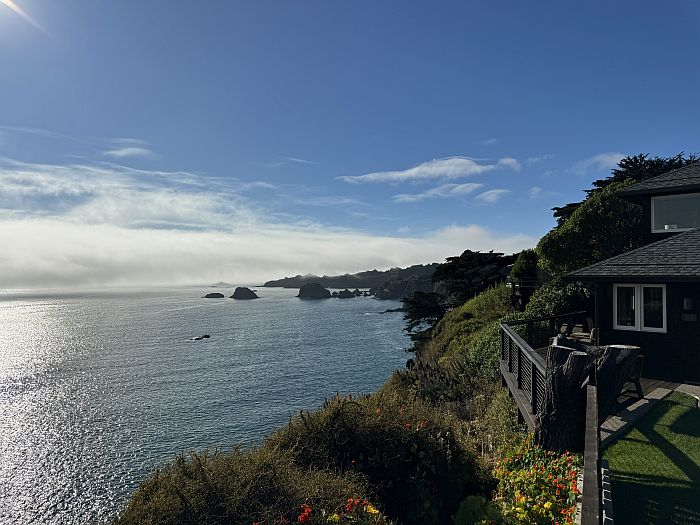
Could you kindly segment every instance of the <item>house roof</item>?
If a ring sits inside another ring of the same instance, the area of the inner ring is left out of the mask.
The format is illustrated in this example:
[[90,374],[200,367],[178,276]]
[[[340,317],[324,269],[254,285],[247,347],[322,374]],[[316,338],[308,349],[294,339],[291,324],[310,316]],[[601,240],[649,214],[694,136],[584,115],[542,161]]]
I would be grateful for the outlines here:
[[651,279],[658,281],[700,281],[700,228],[681,233],[594,264],[570,273],[565,276],[568,280],[594,280],[647,281]]
[[624,198],[647,194],[674,193],[686,191],[700,191],[700,162],[696,162],[643,181],[628,186],[618,191],[617,195]]

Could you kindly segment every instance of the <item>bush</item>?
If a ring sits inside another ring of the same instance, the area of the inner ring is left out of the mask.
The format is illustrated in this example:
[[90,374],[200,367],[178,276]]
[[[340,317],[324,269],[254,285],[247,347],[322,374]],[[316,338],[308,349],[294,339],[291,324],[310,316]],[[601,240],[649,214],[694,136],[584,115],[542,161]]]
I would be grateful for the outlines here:
[[511,270],[510,275],[513,278],[521,280],[534,280],[538,279],[538,256],[534,249],[526,249],[519,254]]
[[191,453],[188,457],[180,456],[173,465],[162,471],[158,471],[135,492],[125,510],[115,521],[116,525],[223,524],[272,524],[297,522],[307,505],[311,510],[306,523],[324,523],[321,508],[329,515],[338,512],[342,514],[348,498],[364,498],[367,492],[366,485],[361,477],[351,472],[341,475],[326,471],[318,471],[300,468],[293,463],[292,455],[267,448],[248,450],[237,448],[230,453]]
[[540,240],[536,248],[539,258],[539,265],[546,272],[554,276],[560,276],[564,274],[641,246],[643,241],[642,209],[617,197],[615,193],[628,183],[614,183],[604,189],[591,194],[582,202],[562,225],[551,230]]
[[387,516],[404,524],[446,524],[464,497],[470,494],[483,493],[488,487],[490,478],[478,465],[475,452],[471,449],[456,419],[418,400],[411,401],[399,396],[379,394],[358,399],[337,397],[327,402],[323,410],[303,414],[270,438],[268,446],[290,451],[300,467],[361,475],[367,480],[373,496],[380,502]]
[[436,361],[445,356],[461,354],[475,333],[485,326],[512,312],[509,289],[504,283],[487,289],[460,306],[447,313],[431,332],[430,339],[419,347],[417,354],[419,360],[430,362]]
[[574,282],[565,282],[558,278],[550,281],[535,291],[530,300],[525,310],[526,317],[534,317],[555,315],[569,313],[577,311],[586,311],[590,312],[594,310],[594,296],[592,291],[582,283]]

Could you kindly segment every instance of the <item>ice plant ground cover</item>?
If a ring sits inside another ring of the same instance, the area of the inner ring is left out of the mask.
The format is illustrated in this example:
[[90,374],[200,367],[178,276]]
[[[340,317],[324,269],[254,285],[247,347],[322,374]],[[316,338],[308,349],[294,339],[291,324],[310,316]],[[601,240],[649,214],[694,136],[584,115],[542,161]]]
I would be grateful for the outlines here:
[[620,525],[632,524],[636,525],[653,524],[700,524],[700,411],[697,407],[697,400],[685,394],[675,392],[662,400],[625,435],[610,447],[605,454],[611,468],[612,488],[615,522]]

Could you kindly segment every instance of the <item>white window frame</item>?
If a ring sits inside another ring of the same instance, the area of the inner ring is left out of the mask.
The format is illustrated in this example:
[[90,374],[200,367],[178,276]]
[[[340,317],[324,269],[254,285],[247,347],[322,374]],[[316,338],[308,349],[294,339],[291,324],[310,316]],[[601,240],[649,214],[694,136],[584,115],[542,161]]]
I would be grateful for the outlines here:
[[686,197],[690,195],[695,196],[700,196],[700,192],[695,192],[691,193],[687,193],[683,194],[673,195],[651,196],[651,233],[663,233],[682,232],[691,230],[696,228],[690,227],[670,229],[655,229],[655,202],[658,200],[671,200]]
[[[644,283],[640,284],[624,283],[615,283],[613,287],[613,328],[617,330],[638,331],[667,333],[667,304],[666,285],[662,284]],[[661,328],[644,326],[643,294],[644,288],[662,288],[662,313],[663,325]],[[618,307],[617,292],[618,288],[634,288],[634,299],[635,321],[633,326],[618,325]]]

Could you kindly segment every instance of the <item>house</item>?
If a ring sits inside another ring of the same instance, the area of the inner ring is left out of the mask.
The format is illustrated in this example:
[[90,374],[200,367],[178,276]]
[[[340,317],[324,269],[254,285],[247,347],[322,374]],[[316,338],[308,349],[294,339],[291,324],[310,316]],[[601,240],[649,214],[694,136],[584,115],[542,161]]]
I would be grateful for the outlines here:
[[619,197],[643,207],[645,237],[650,244],[597,263],[568,274],[567,279],[593,282],[596,290],[595,324],[598,328],[599,344],[627,344],[640,346],[645,357],[644,376],[685,381],[700,381],[700,320],[698,314],[700,307],[700,163],[695,163],[626,187],[618,192]]

